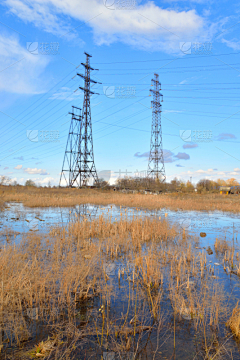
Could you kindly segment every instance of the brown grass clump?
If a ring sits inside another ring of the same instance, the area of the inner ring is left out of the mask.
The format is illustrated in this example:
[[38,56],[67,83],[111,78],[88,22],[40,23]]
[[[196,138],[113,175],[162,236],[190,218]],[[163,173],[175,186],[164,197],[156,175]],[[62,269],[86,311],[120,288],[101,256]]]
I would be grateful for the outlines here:
[[238,304],[237,302],[237,304],[234,309],[233,308],[232,314],[230,318],[227,323],[227,326],[230,327],[230,328],[235,336],[238,338],[240,338],[240,308]]
[[214,246],[216,253],[224,254],[224,253],[232,248],[232,244],[228,241],[227,242],[224,238],[224,240],[219,240],[221,239],[216,238]]
[[[87,299],[92,296],[97,292],[97,286],[98,272],[96,269],[97,254],[93,244],[88,250],[84,244],[71,242],[63,236],[55,238],[43,238],[34,234],[29,236],[18,245],[12,245],[4,248],[0,255],[0,270],[1,284],[0,288],[1,316],[2,327],[4,330],[8,339],[11,343],[16,342],[19,344],[30,337],[29,330],[24,316],[41,318],[43,322],[55,321],[67,308],[68,316],[72,316],[74,312],[76,302],[82,300]],[[86,251],[91,251],[91,258],[85,259],[84,255]]]

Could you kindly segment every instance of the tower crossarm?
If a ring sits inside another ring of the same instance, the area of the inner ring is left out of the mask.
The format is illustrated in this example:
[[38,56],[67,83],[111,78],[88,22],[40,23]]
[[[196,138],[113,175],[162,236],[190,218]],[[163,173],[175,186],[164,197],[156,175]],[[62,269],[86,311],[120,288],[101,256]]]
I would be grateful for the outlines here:
[[92,70],[96,70],[89,65],[90,64],[85,63],[81,63],[81,65],[82,65],[86,68]]
[[90,90],[86,88],[80,87],[78,88],[90,94],[95,94],[97,93],[90,91],[92,90]]
[[103,84],[100,82],[98,82],[85,76],[85,75],[77,73],[77,75],[81,77],[85,80],[86,80],[95,84]]

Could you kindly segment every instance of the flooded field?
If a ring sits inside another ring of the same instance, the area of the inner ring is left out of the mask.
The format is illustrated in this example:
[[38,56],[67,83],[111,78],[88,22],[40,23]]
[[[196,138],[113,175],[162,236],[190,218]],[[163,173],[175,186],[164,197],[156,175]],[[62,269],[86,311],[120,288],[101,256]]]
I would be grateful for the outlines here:
[[0,231],[8,228],[18,233],[24,233],[35,229],[41,232],[45,232],[53,226],[59,224],[66,225],[71,221],[82,220],[85,216],[92,219],[97,218],[101,215],[111,217],[112,221],[120,220],[122,212],[125,218],[132,219],[133,216],[137,217],[157,217],[166,218],[172,224],[176,223],[192,234],[207,230],[208,234],[208,242],[211,238],[214,242],[217,236],[227,236],[229,240],[234,235],[236,239],[239,232],[240,234],[240,219],[239,214],[227,213],[220,211],[175,211],[167,209],[157,210],[145,210],[111,205],[105,206],[84,204],[61,208],[60,207],[32,208],[25,207],[20,203],[9,203],[4,211],[0,213]]
[[230,359],[240,359],[240,348],[238,340],[240,336],[240,308],[238,302],[240,295],[240,263],[238,236],[240,229],[240,219],[238,215],[229,213],[196,211],[143,210],[115,206],[83,205],[61,208],[28,208],[19,203],[9,203],[0,215],[1,253],[0,269],[1,273],[0,295],[1,303],[1,319],[0,356],[4,359],[28,359],[41,357],[51,359]]

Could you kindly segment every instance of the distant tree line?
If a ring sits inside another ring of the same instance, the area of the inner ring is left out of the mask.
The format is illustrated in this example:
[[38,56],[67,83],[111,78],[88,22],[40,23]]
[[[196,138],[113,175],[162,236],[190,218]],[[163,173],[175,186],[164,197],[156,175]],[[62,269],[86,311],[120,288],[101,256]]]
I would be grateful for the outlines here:
[[[0,176],[0,185],[5,185],[18,186],[22,186],[24,185],[20,185],[16,180],[12,180],[10,177],[6,176]],[[41,187],[41,185],[36,184],[33,180],[29,179],[27,181],[26,179],[24,186],[29,187]],[[51,187],[51,183],[49,180],[47,187]]]
[[[199,180],[196,185],[192,184],[190,181],[186,181],[175,178],[169,182],[163,182],[159,179],[147,178],[125,177],[117,180],[115,184],[111,185],[103,179],[99,179],[99,183],[94,185],[101,189],[105,190],[109,190],[115,188],[121,190],[126,189],[139,191],[144,190],[149,190],[153,192],[175,192],[190,193],[196,191],[200,193],[214,192],[218,192],[220,186],[226,186],[231,187],[235,186],[240,187],[239,182],[235,178],[231,178],[227,180],[219,179],[215,181],[214,180],[204,179]],[[20,186],[15,179],[13,182],[10,177],[6,176],[0,176],[0,185]],[[29,187],[41,187],[41,185],[37,185],[33,180],[29,179],[25,181],[24,186]],[[52,187],[50,180],[47,186],[43,186],[50,188]]]
[[215,181],[206,179],[203,179],[198,182],[196,186],[197,190],[202,193],[207,192],[213,192],[218,191],[220,186],[225,186],[229,187],[238,186],[240,185],[238,181],[234,178],[229,178],[231,179],[225,180],[219,179]]
[[194,185],[189,181],[186,182],[182,180],[178,180],[177,178],[174,179],[170,182],[162,182],[162,181],[158,179],[148,178],[136,178],[124,177],[126,178],[118,179],[115,186],[120,189],[127,189],[140,191],[143,190],[148,190],[158,192],[156,191],[164,192],[168,191],[173,192],[193,192],[194,190]]
[[201,193],[210,192],[218,192],[220,186],[239,186],[239,182],[235,179],[231,178],[225,181],[226,180],[219,179],[215,181],[206,179],[202,179],[198,181],[198,183],[194,186],[190,181],[186,181],[175,178],[169,182],[161,182],[160,180],[156,180],[149,178],[134,178],[127,177],[120,179],[118,179],[115,186],[120,189],[141,190],[145,190],[169,192],[184,192],[188,193],[197,191]]

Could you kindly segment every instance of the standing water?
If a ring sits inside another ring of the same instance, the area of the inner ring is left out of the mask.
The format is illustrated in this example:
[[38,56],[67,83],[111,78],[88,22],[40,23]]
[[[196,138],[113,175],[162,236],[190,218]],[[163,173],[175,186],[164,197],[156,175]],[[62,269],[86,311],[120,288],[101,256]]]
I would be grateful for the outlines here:
[[[76,252],[81,250],[81,258],[87,272],[94,267],[98,272],[90,274],[88,281],[95,282],[94,278],[99,279],[87,296],[76,299],[77,290],[72,292],[75,302],[68,298],[63,306],[52,299],[48,305],[38,302],[36,296],[29,302],[23,299],[19,308],[9,318],[9,323],[18,317],[20,326],[26,330],[23,338],[20,331],[6,326],[5,322],[6,313],[2,310],[2,335],[0,345],[5,358],[26,359],[34,357],[64,358],[75,359],[197,359],[240,359],[238,342],[231,331],[231,326],[227,323],[240,297],[240,279],[238,275],[239,257],[238,234],[240,230],[240,220],[237,214],[219,212],[173,211],[165,209],[154,211],[113,206],[82,205],[66,208],[26,208],[21,204],[9,203],[0,218],[1,247],[6,252],[9,246],[29,246],[34,236],[42,240],[45,247],[50,236],[55,239],[49,246],[39,261],[47,267],[49,254],[54,253],[54,245],[63,246],[60,257],[55,263],[65,267],[64,259],[69,253],[64,242],[66,237],[71,238]],[[75,329],[71,335],[67,334],[66,323]],[[105,227],[105,236],[99,230],[103,223]],[[92,262],[94,251],[97,262]],[[160,222],[165,236],[159,230]],[[26,266],[34,261],[30,257]],[[65,285],[72,283],[70,277]]]

